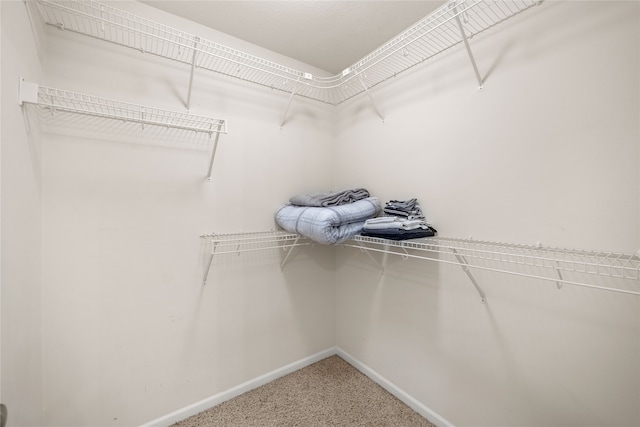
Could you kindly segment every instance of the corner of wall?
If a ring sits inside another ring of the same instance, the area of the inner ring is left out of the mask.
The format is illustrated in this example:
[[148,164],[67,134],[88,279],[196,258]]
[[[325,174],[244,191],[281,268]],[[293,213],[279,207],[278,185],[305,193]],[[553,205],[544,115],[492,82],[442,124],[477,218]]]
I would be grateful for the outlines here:
[[42,413],[43,407],[42,397],[43,381],[42,369],[41,276],[41,250],[42,235],[40,163],[41,159],[41,142],[37,133],[29,131],[25,114],[18,106],[17,91],[20,76],[39,78],[42,73],[42,58],[29,21],[28,6],[22,2],[0,2],[0,41],[1,45],[0,84],[1,97],[0,116],[1,125],[0,166],[1,197],[0,206],[0,271],[1,291],[0,304],[1,340],[0,344],[1,400],[6,406],[10,425],[43,425]]

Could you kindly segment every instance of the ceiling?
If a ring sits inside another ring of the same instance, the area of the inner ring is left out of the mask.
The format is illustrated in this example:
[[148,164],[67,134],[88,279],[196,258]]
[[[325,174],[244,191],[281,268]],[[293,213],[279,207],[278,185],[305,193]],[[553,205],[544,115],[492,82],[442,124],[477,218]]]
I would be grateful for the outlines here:
[[326,71],[333,75],[339,73],[406,29],[443,4],[445,0],[349,0],[285,0],[143,0],[144,3],[303,62]]

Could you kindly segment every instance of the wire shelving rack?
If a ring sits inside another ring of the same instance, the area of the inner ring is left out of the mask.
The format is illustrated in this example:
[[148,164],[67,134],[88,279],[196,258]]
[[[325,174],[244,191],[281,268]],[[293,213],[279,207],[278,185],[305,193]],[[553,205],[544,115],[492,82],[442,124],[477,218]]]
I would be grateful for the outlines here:
[[33,103],[48,109],[53,113],[57,111],[63,111],[137,123],[144,125],[153,125],[204,133],[211,135],[215,133],[227,133],[227,125],[225,119],[218,119],[162,109],[119,101],[87,94],[43,86],[32,83],[21,81],[21,102]]
[[[380,238],[356,235],[352,239],[334,246],[356,248],[366,253],[384,273],[384,266],[370,254],[375,252],[400,256],[405,259],[417,259],[461,266],[485,303],[486,297],[471,271],[477,269],[554,282],[559,289],[565,284],[631,295],[640,296],[640,256],[630,254],[547,247],[540,245],[527,245],[457,238],[433,237],[397,241]],[[205,281],[214,255],[218,255],[281,248],[289,251],[280,268],[285,264],[292,248],[297,246],[314,244],[314,242],[297,234],[279,231],[268,232],[217,234],[202,235],[201,238],[210,238],[214,246],[205,277]],[[625,281],[631,285],[625,288],[612,284],[616,280],[607,280],[607,278]],[[595,280],[584,280],[589,276],[595,276],[605,280]]]
[[261,251],[279,249],[287,252],[279,268],[283,269],[292,252],[293,248],[303,246],[313,245],[314,242],[298,234],[281,231],[262,231],[258,232],[218,233],[202,234],[200,238],[209,240],[211,244],[211,252],[203,279],[205,285],[214,256],[234,254],[239,255],[245,252]]
[[145,125],[150,125],[208,134],[210,138],[215,135],[215,140],[212,151],[208,174],[208,178],[211,179],[211,170],[220,133],[227,133],[227,120],[213,118],[178,112],[125,102],[77,92],[43,86],[20,79],[20,87],[19,104],[30,103],[48,110],[53,114],[60,111],[134,123],[139,123],[143,129]]
[[[478,269],[555,282],[559,288],[566,284],[640,296],[640,289],[624,289],[605,284],[601,285],[592,284],[587,280],[580,280],[580,277],[593,276],[629,280],[637,283],[640,279],[640,256],[630,254],[547,247],[540,245],[527,245],[457,238],[435,237],[397,241],[358,235],[342,245],[367,251],[379,252],[402,256],[404,259],[411,258],[428,260],[461,266],[478,291],[483,301],[485,297],[471,273],[469,269]],[[565,279],[566,272],[578,278]]]
[[[386,43],[334,76],[325,77],[292,68],[203,38],[92,0],[34,0],[35,4],[45,23],[61,29],[78,33],[189,65],[191,70],[187,108],[189,108],[194,69],[200,68],[284,92],[333,105],[338,105],[462,42],[468,47],[468,39],[537,4],[540,0],[451,0]],[[474,67],[475,63],[469,50]]]

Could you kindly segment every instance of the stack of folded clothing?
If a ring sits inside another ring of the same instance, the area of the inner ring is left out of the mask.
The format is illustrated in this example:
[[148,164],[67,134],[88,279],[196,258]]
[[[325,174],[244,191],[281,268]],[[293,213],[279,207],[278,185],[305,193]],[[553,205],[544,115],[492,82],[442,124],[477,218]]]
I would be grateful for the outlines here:
[[416,198],[414,198],[404,201],[392,200],[386,203],[383,211],[385,215],[390,216],[397,216],[408,219],[425,219],[420,206]]
[[361,232],[366,220],[375,217],[382,210],[378,198],[370,197],[368,190],[359,188],[337,192],[304,194],[291,197],[288,204],[280,207],[275,214],[275,218],[278,225],[287,231],[305,236],[316,242],[324,244],[338,244]]
[[361,235],[365,236],[376,237],[394,240],[403,240],[417,238],[434,236],[437,231],[427,223],[416,198],[404,201],[392,200],[386,203],[383,210],[384,216],[379,217],[366,220]]

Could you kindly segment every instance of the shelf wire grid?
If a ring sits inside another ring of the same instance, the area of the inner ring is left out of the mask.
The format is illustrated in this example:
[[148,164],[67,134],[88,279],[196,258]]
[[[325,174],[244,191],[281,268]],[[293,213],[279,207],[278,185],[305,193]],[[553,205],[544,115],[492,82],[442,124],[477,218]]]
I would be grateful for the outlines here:
[[[364,76],[368,87],[373,87],[398,75],[461,43],[463,39],[456,17],[460,17],[467,37],[471,38],[488,29],[526,10],[541,2],[532,0],[510,1],[488,0],[452,0],[418,22],[379,48],[373,51],[350,67],[356,75]],[[359,94],[358,90],[344,90],[344,98],[348,99]]]
[[133,104],[75,92],[42,86],[38,86],[38,105],[51,110],[52,112],[63,111],[131,122],[172,128],[210,134],[228,132],[225,119],[217,119]]
[[199,237],[209,239],[213,246],[212,255],[237,254],[248,252],[275,249],[279,249],[286,250],[295,247],[313,245],[312,241],[298,234],[281,231],[267,231],[265,232],[217,233],[204,234]]
[[[640,277],[640,256],[613,252],[604,252],[547,247],[464,239],[435,237],[397,241],[358,235],[352,239],[353,243],[346,242],[344,246],[402,256],[406,258],[414,258],[430,260],[468,267],[569,284],[634,295],[640,295],[640,291],[623,289],[607,286],[592,285],[583,281],[567,280],[562,277],[550,277],[538,274],[530,274],[519,271],[507,266],[516,265],[555,270],[559,272],[569,272],[638,281]],[[466,263],[470,259],[500,263],[506,268]],[[440,254],[446,255],[449,259],[439,259]]]
[[603,252],[546,247],[474,240],[450,238],[430,238],[396,241],[365,236],[355,236],[353,240],[367,244],[392,248],[416,250],[431,254],[444,254],[448,255],[457,254],[469,259],[476,259],[535,267],[550,268],[567,272],[573,272],[636,280],[640,280],[640,258],[634,255],[611,252]]
[[304,73],[262,58],[205,39],[92,0],[36,0],[37,8],[45,23],[56,27],[113,43],[182,63],[191,64],[195,61],[196,67],[248,81],[274,89],[290,92],[293,88],[292,82],[302,79]]
[[298,70],[249,54],[161,24],[92,0],[35,0],[39,12],[46,24],[100,39],[179,62],[274,89],[333,105],[337,105],[375,86],[407,70],[460,43],[463,39],[455,17],[461,16],[466,34],[471,37],[539,3],[537,0],[452,0],[349,67],[342,73],[328,77],[318,76]]
[[[457,265],[465,269],[472,268],[561,283],[639,296],[640,290],[630,290],[607,286],[594,285],[580,280],[567,280],[560,275],[553,277],[519,271],[509,266],[518,266],[539,268],[561,272],[569,272],[636,281],[640,280],[640,256],[613,252],[605,252],[547,247],[456,238],[434,237],[398,241],[366,236],[357,235],[338,246],[355,248],[364,251],[370,251],[402,256],[404,259],[413,258]],[[201,235],[200,237],[209,239],[213,245],[211,256],[274,249],[286,250],[298,246],[314,245],[313,241],[298,234],[281,231],[268,231],[219,234],[215,233]],[[468,263],[469,259],[503,264],[504,268]],[[443,259],[440,255],[447,255]]]

